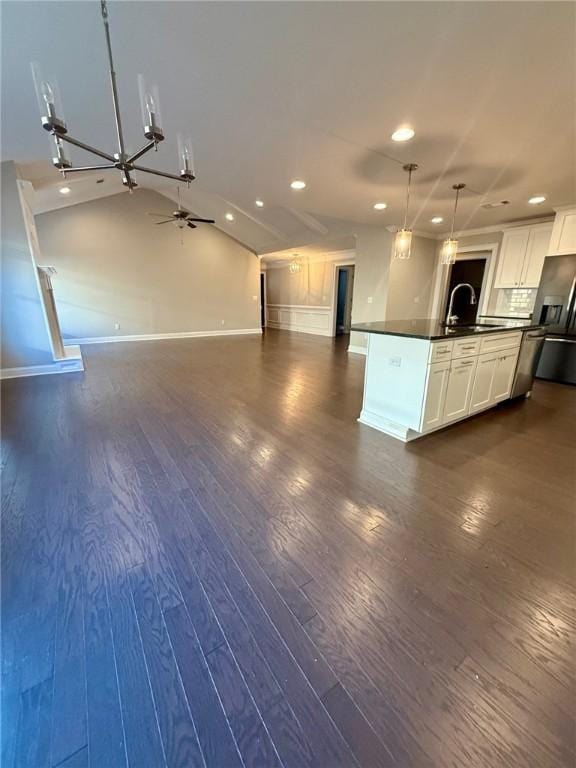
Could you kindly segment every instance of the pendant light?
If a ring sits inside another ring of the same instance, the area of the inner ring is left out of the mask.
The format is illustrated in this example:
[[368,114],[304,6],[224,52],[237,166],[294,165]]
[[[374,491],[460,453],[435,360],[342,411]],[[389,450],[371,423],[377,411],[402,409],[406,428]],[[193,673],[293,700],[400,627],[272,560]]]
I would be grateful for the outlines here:
[[450,236],[443,243],[441,251],[441,264],[448,266],[454,264],[456,261],[456,256],[458,248],[458,240],[454,239],[454,231],[455,219],[460,191],[466,187],[465,183],[460,183],[452,186],[452,187],[456,192]]
[[408,173],[408,179],[404,223],[403,228],[396,233],[394,245],[394,259],[409,259],[411,254],[412,234],[412,230],[407,228],[407,222],[410,197],[410,190],[411,178],[413,171],[417,170],[418,165],[414,163],[403,165],[403,170]]

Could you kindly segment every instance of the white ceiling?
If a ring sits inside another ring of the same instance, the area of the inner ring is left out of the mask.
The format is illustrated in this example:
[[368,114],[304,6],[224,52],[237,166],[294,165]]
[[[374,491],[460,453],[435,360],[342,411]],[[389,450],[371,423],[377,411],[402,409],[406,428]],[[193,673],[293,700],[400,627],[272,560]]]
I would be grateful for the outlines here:
[[[184,198],[188,208],[216,217],[220,226],[261,253],[352,232],[355,223],[401,224],[405,177],[401,162],[419,162],[413,188],[412,225],[420,231],[438,233],[428,220],[435,214],[450,220],[453,182],[465,181],[472,191],[463,195],[458,228],[480,227],[542,214],[576,199],[575,180],[576,4],[560,2],[230,2],[112,2],[108,5],[127,144],[135,150],[142,142],[136,80],[139,71],[158,79],[166,140],[148,164],[173,171],[177,169],[175,133],[182,128],[194,136],[198,178]],[[35,58],[58,77],[70,134],[114,152],[114,132],[99,3],[95,2],[2,2],[2,158],[17,160],[42,193],[44,207],[54,205],[59,175],[40,161],[50,158],[48,138],[40,127],[29,65]],[[70,179],[73,192],[63,205],[118,191],[117,172],[110,172],[98,189],[94,179]],[[392,131],[406,121],[416,128],[416,138],[402,146],[388,139]],[[488,212],[478,207],[482,202],[509,198],[512,204]],[[138,181],[160,191],[175,190],[153,176]],[[307,180],[307,190],[294,193],[288,183],[296,177]],[[547,202],[537,208],[527,205],[528,196],[545,193]],[[79,150],[71,152],[75,162],[83,164],[91,159]],[[371,209],[377,199],[389,203],[384,213]],[[231,225],[222,218],[228,210],[237,216]],[[253,205],[257,196],[266,202],[262,210]]]

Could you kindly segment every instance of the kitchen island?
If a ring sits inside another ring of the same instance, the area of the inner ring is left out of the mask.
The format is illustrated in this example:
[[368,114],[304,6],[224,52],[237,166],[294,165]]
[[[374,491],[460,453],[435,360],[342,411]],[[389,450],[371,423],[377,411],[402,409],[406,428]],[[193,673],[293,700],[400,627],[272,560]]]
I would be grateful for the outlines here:
[[503,321],[466,326],[449,325],[433,319],[417,319],[405,321],[387,321],[353,325],[352,330],[368,334],[368,342],[363,403],[359,421],[403,441],[409,441],[492,407],[510,397],[520,349],[524,332],[542,327],[529,321]]

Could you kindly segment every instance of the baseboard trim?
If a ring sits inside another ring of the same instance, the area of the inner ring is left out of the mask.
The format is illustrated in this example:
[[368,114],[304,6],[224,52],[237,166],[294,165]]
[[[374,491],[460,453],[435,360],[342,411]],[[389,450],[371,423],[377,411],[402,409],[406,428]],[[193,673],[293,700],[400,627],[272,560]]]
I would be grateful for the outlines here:
[[59,374],[73,372],[80,372],[84,371],[84,366],[81,358],[73,358],[56,361],[50,364],[35,366],[20,367],[4,369],[0,370],[0,379],[8,379],[44,375]]
[[408,442],[421,437],[421,434],[409,428],[389,420],[363,408],[358,421],[361,423],[402,441],[403,442]]
[[176,339],[228,336],[262,334],[262,328],[245,329],[200,331],[180,332],[156,334],[147,334],[101,337],[72,338],[64,340],[65,346],[109,343],[140,341],[150,341]]
[[355,345],[350,345],[347,349],[348,354],[349,353],[359,354],[365,356],[366,356],[367,352],[367,348]]
[[274,329],[290,331],[314,335],[318,335],[326,337],[331,337],[333,334],[329,330],[315,329],[305,326],[301,326],[282,323],[267,321],[267,326]]

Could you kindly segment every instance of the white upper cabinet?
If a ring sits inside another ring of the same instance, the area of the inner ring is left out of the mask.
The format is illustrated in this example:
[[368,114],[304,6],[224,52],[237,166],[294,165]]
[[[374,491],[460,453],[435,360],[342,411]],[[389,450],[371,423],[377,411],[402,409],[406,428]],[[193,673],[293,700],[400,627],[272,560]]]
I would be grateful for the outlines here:
[[548,255],[563,255],[576,254],[576,206],[568,206],[557,209],[556,215],[552,231]]
[[539,284],[545,258],[549,250],[551,231],[551,225],[545,225],[538,228],[532,228],[529,237],[526,256],[521,277],[521,283],[522,287],[537,288]]
[[504,232],[494,287],[499,288],[538,288],[545,257],[549,252],[549,246],[552,229],[552,224],[540,224],[529,227],[515,228]]
[[499,258],[495,284],[495,288],[514,288],[519,287],[530,234],[528,227],[522,229],[507,231],[504,234]]

